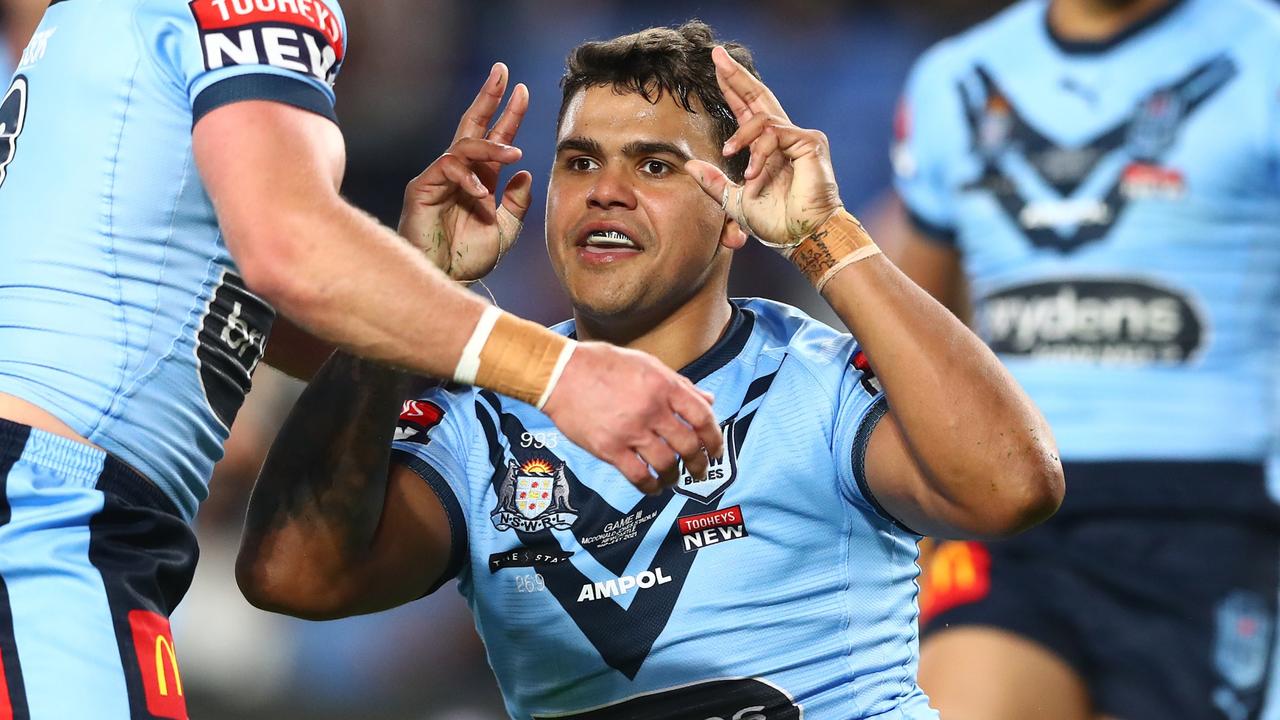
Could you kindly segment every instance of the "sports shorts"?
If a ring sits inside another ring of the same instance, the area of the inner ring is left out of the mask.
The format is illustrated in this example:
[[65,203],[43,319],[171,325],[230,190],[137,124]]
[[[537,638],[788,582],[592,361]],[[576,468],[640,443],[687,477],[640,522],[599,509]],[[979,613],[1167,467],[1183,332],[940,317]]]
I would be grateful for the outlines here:
[[198,554],[196,538],[171,501],[152,483],[119,460],[93,447],[0,419],[0,718],[41,720],[155,718],[186,719],[185,696],[167,617],[190,586]]
[[[1049,649],[1076,670],[1090,690],[1096,712],[1128,720],[1253,720],[1262,717],[1268,678],[1275,655],[1278,587],[1280,583],[1280,527],[1264,491],[1251,512],[1213,512],[1190,504],[1170,505],[1167,496],[1147,504],[1125,502],[1109,513],[1092,496],[1112,483],[1132,489],[1142,483],[1160,493],[1162,479],[1171,479],[1170,487],[1186,487],[1188,477],[1217,492],[1254,492],[1265,487],[1262,467],[1243,463],[1066,463],[1067,496],[1060,514],[1021,535],[998,542],[943,542],[936,547],[922,580],[922,638],[959,626],[989,626],[1014,633]],[[1072,505],[1073,486],[1082,488],[1083,501]]]

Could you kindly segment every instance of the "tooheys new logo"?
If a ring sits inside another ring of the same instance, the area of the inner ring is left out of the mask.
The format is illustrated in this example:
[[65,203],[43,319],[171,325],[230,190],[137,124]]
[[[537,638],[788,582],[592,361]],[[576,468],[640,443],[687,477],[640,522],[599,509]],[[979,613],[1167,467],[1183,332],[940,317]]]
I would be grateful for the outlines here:
[[1201,347],[1205,333],[1205,323],[1188,297],[1142,280],[1113,278],[1045,281],[1008,287],[986,296],[979,310],[979,327],[993,350],[1004,355],[1047,357],[1111,364],[1186,363]]
[[345,41],[341,19],[321,0],[192,0],[190,7],[199,29],[207,70],[214,70],[225,67],[247,65],[268,65],[307,74],[332,86],[344,57]]

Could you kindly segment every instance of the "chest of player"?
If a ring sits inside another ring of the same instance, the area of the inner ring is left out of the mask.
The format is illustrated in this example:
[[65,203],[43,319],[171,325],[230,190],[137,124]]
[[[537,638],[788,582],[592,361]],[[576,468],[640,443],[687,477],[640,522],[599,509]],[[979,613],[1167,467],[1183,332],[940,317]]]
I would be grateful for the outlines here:
[[1000,274],[1012,268],[1104,252],[1112,254],[1116,263],[1150,263],[1173,250],[1212,246],[1231,251],[1257,241],[1257,223],[1278,217],[1274,129],[1268,128],[1267,84],[1260,69],[1225,50],[1180,59],[1178,63],[1142,74],[1109,66],[1109,61],[1064,63],[1051,81],[1005,62],[978,61],[957,85],[963,117],[954,161],[947,164],[946,182],[956,203],[956,231],[971,271],[980,277]]
[[1219,350],[1210,360],[1232,363],[1250,353],[1245,338],[1266,335],[1274,295],[1265,279],[1280,276],[1280,242],[1269,229],[1280,221],[1280,201],[1274,169],[1275,152],[1259,99],[1265,84],[1257,68],[1226,51],[1186,59],[1147,78],[1114,79],[1101,64],[1084,73],[1067,63],[1052,88],[1030,84],[1025,71],[978,66],[961,86],[969,142],[947,177],[956,204],[956,234],[972,289],[976,325],[984,338],[1003,356],[1066,357],[1131,365],[1187,363]]
[[[613,667],[617,678],[633,678],[644,664],[660,672],[670,661],[669,649],[698,637],[693,654],[708,677],[722,677],[747,641],[733,611],[771,594],[774,608],[790,603],[815,609],[814,613],[839,619],[844,601],[838,590],[846,581],[844,534],[848,514],[829,455],[831,429],[814,413],[808,426],[779,427],[770,409],[772,400],[749,403],[722,422],[726,453],[700,481],[684,473],[675,486],[654,497],[638,492],[616,471],[568,443],[541,416],[503,414],[495,429],[501,449],[484,460],[493,472],[469,518],[470,570],[463,588],[473,607],[496,669],[524,658],[555,656],[566,676],[588,676]],[[531,682],[527,667],[522,682]],[[693,660],[686,650],[682,662]]]

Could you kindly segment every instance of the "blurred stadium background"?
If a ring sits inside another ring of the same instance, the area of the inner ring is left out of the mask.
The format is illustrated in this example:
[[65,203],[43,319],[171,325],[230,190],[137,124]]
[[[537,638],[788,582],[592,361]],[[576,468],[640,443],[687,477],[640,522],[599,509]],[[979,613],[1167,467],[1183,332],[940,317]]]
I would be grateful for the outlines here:
[[[541,205],[549,166],[564,56],[577,43],[698,17],[712,24],[722,37],[742,41],[753,50],[761,72],[799,126],[820,128],[830,136],[844,199],[883,242],[892,242],[889,153],[895,100],[912,60],[932,42],[991,14],[1010,2],[998,0],[790,0],[786,2],[677,2],[673,0],[343,0],[350,34],[349,58],[338,81],[338,110],[348,146],[347,197],[394,227],[405,183],[448,146],[456,121],[495,60],[507,62],[514,79],[531,87],[531,109],[517,142],[526,152],[521,167],[535,174],[535,205]],[[474,720],[506,717],[465,603],[451,586],[396,611],[336,622],[314,623],[264,613],[247,605],[236,588],[232,569],[248,492],[270,442],[302,385],[262,366],[215,474],[212,493],[197,520],[203,554],[193,587],[173,620],[190,714],[202,720]],[[547,324],[570,314],[544,256],[541,207],[534,207],[520,242],[487,283],[500,306]],[[733,295],[762,295],[794,303],[827,320],[834,319],[800,277],[769,250],[752,245],[736,260]],[[0,0],[0,75],[7,76],[48,0]]]

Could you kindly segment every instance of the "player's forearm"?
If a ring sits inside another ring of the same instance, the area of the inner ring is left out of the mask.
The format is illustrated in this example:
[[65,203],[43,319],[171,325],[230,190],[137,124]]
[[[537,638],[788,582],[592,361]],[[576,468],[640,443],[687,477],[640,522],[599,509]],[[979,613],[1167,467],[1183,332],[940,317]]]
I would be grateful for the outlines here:
[[251,496],[237,567],[237,578],[246,597],[264,608],[312,617],[342,615],[362,591],[386,497],[391,440],[401,404],[422,380],[342,353],[335,353],[304,391],[275,440]]
[[419,374],[450,378],[470,334],[486,303],[459,287],[401,238],[364,213],[335,197],[314,207],[285,210],[262,228],[248,228],[245,232],[272,233],[274,237],[259,242],[252,238],[237,243],[248,258],[237,257],[249,284],[279,310],[310,333],[362,357],[378,360]]
[[824,296],[861,343],[883,387],[909,450],[930,488],[961,514],[971,516],[970,526],[990,528],[996,535],[1038,522],[1053,511],[1062,498],[1062,479],[1054,442],[1044,418],[990,350],[951,313],[911,281],[883,256],[875,256],[842,269],[825,285]]

